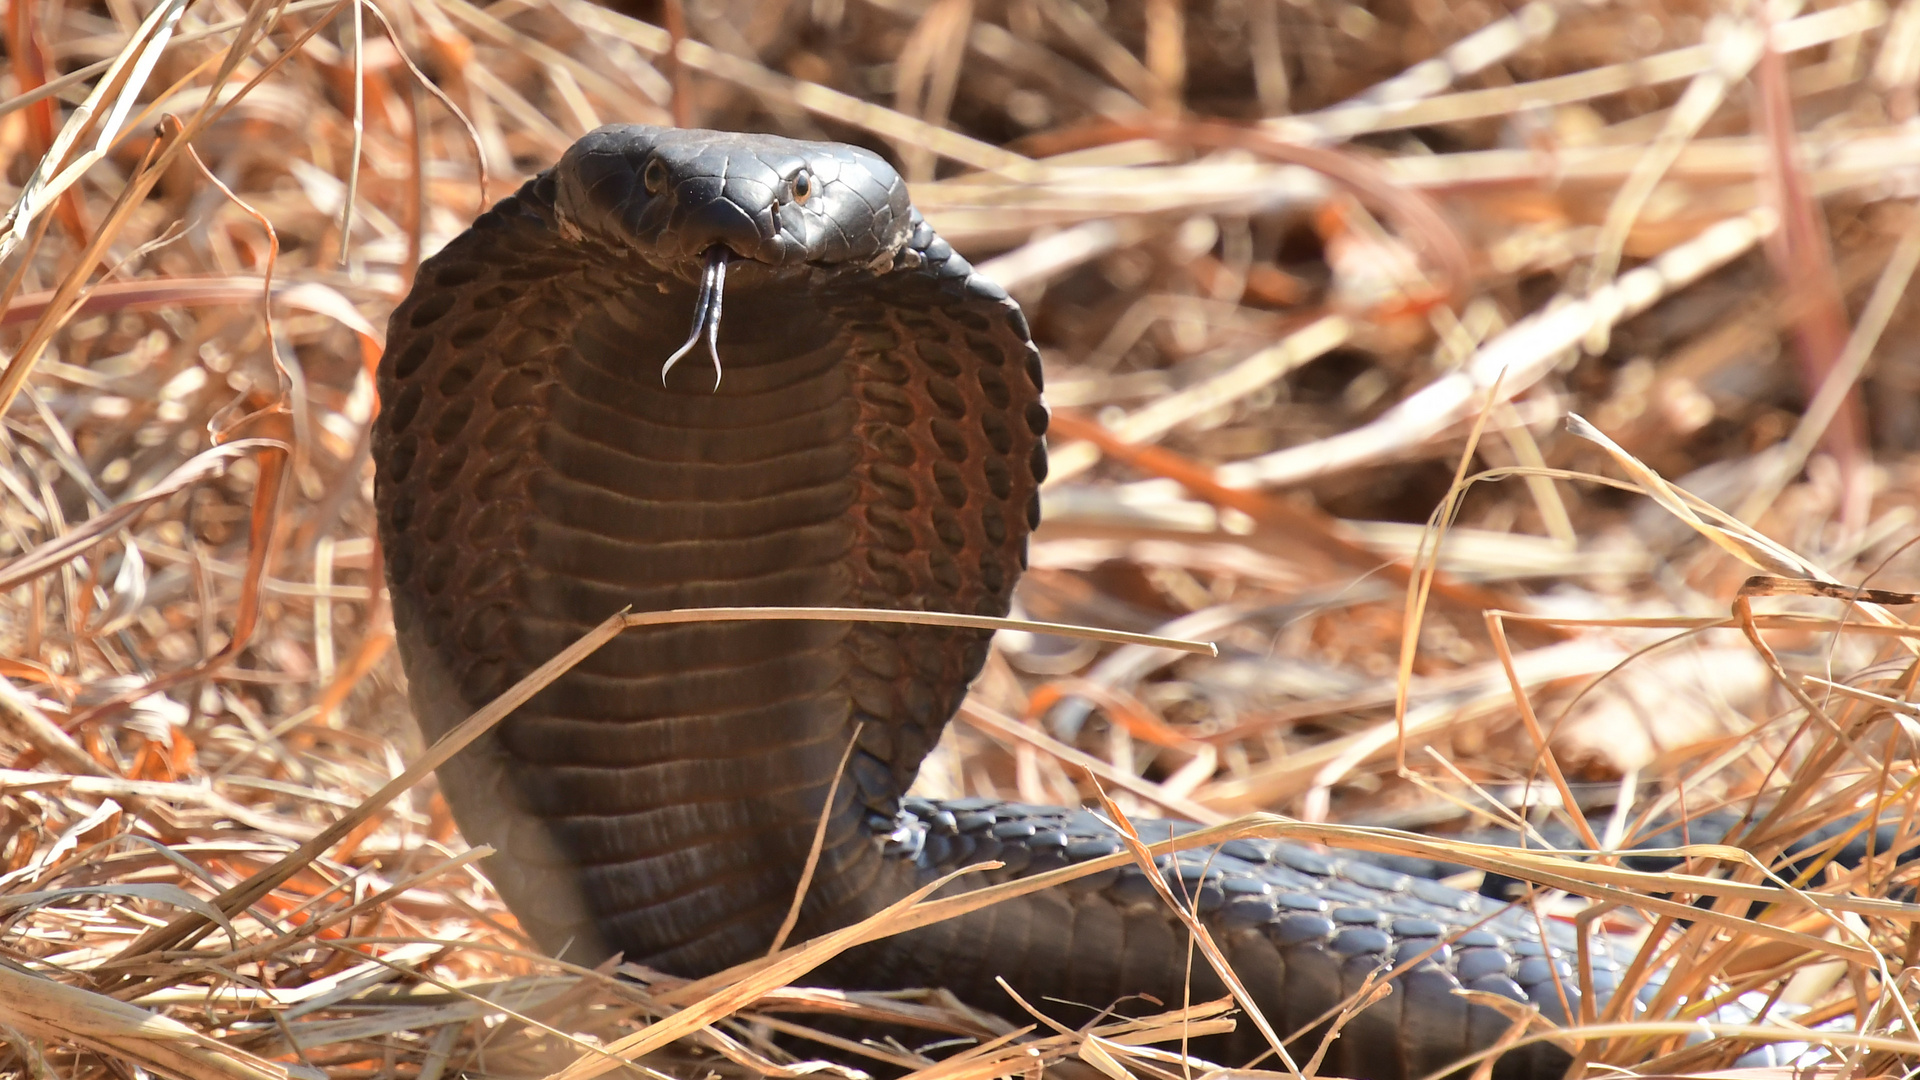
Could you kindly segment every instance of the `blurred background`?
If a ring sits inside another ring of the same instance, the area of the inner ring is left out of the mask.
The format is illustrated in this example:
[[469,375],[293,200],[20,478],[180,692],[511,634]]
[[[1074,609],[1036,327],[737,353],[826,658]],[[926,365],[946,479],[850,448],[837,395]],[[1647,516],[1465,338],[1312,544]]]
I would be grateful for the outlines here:
[[[662,1010],[645,988],[540,960],[477,872],[429,778],[393,801],[353,810],[417,756],[373,538],[368,432],[385,320],[421,261],[592,127],[617,121],[751,130],[864,144],[898,164],[932,225],[1025,305],[1047,369],[1053,467],[1017,615],[1219,642],[1219,659],[1007,631],[918,790],[1076,804],[1104,789],[1130,812],[1216,822],[1250,811],[1449,834],[1530,825],[1552,843],[1629,843],[1654,820],[1754,809],[1761,856],[1817,823],[1869,808],[1899,820],[1913,802],[1914,632],[1899,615],[1919,581],[1920,310],[1905,297],[1920,254],[1920,4],[1336,0],[494,0],[9,0],[0,81],[0,408],[0,962],[0,1072],[421,1078],[541,1073]],[[1728,967],[1768,935],[1697,925],[1673,952],[1671,1016],[1716,995],[1762,994],[1869,1031],[1897,1028],[1915,940],[1905,919],[1848,917],[1879,966],[1791,948]],[[758,1013],[719,1020],[663,1067],[795,1076],[790,1014],[907,1007],[794,992]],[[154,931],[252,876],[347,813],[352,827],[199,940],[148,953]],[[1610,1047],[1612,1059],[1705,1069],[1744,1045],[1650,1035]],[[1834,895],[1904,896],[1889,851],[1807,882]],[[130,1007],[197,1035],[165,1060],[138,1028]],[[874,1051],[880,1071],[928,1067],[918,1048]],[[951,1011],[925,1026],[973,1037],[994,1028]],[[1803,910],[1778,925],[1839,934]]]

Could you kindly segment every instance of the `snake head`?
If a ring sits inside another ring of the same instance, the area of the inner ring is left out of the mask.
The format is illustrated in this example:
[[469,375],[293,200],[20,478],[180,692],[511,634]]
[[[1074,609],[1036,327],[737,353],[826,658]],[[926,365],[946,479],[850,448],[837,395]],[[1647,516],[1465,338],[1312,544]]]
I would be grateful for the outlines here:
[[907,243],[911,231],[909,193],[896,171],[877,155],[856,147],[775,137],[633,125],[612,125],[592,131],[569,149],[556,169],[555,210],[564,229],[635,254],[687,280],[697,280],[708,252],[717,246],[729,250],[733,258],[776,268],[866,266],[887,260]]

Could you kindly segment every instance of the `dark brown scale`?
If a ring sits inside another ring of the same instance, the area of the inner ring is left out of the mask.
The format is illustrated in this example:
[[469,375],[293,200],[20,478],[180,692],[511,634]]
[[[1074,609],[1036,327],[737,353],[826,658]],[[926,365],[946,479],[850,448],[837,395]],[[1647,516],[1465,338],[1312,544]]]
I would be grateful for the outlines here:
[[514,286],[503,285],[477,293],[469,300],[469,306],[476,311],[488,311],[512,303],[524,294],[524,290]]
[[980,427],[989,447],[995,455],[1005,455],[1011,451],[1013,440],[1012,432],[1004,416],[997,413],[985,413],[980,418]]
[[920,503],[911,476],[903,470],[884,464],[870,465],[869,475],[878,491],[897,509],[910,510]]
[[452,397],[461,394],[472,381],[482,363],[478,356],[466,356],[462,362],[448,367],[442,374],[435,386],[436,392],[443,397]]
[[883,504],[870,504],[865,509],[865,516],[875,535],[885,547],[898,554],[906,554],[914,550],[916,546],[912,530],[905,517],[896,510]]
[[465,320],[448,333],[447,341],[452,348],[463,350],[482,341],[492,334],[501,321],[499,312],[483,310]]
[[862,385],[860,392],[863,401],[875,408],[878,416],[888,423],[898,426],[906,426],[914,421],[916,413],[910,398],[905,392],[894,386],[878,382],[869,382]]
[[911,376],[909,367],[903,360],[891,354],[883,353],[861,355],[858,365],[869,377],[894,386],[905,386],[910,380]]
[[875,446],[882,459],[888,464],[904,468],[914,464],[918,455],[912,443],[904,433],[890,428],[882,428],[874,432]]
[[936,486],[945,502],[956,510],[965,507],[968,501],[968,494],[965,483],[957,469],[949,463],[942,462],[935,465],[934,473]]
[[413,329],[422,329],[441,319],[452,310],[458,299],[453,293],[440,293],[427,296],[408,313],[406,325]]
[[1045,435],[1049,425],[1049,416],[1045,407],[1036,402],[1029,402],[1024,412],[1024,418],[1031,434],[1037,437]]
[[[410,378],[433,353],[436,344],[433,338],[423,336],[412,341],[407,348],[392,360],[392,369],[396,380],[404,381]],[[396,424],[396,430],[405,426],[405,420]]]
[[[936,584],[949,593],[958,594],[964,587],[964,581],[958,566],[950,555],[942,551],[928,552],[930,569]],[[985,584],[990,580],[987,575],[983,575],[982,580]]]
[[957,420],[964,418],[968,412],[966,402],[952,382],[945,379],[929,379],[926,384],[927,394],[934,404],[948,419]]
[[1012,479],[1011,472],[1004,460],[994,458],[983,463],[982,470],[988,490],[995,498],[1006,499],[1011,495]]
[[[457,446],[434,458],[426,476],[426,486],[433,491],[444,491],[453,486],[465,465],[468,452],[466,446]],[[448,414],[442,413],[439,423],[445,423]],[[435,439],[436,442],[445,443],[447,439]],[[464,413],[458,417],[464,422]]]
[[474,401],[464,398],[455,398],[439,411],[435,417],[429,430],[430,436],[435,442],[444,445],[453,444],[471,418],[474,410]]
[[[974,376],[978,382],[989,406],[995,409],[1005,409],[1010,402],[1011,398],[1006,381],[998,372],[983,366],[974,371]],[[1045,411],[1042,405],[1041,412]]]
[[958,463],[967,461],[970,455],[965,436],[958,426],[941,417],[932,417],[927,422],[927,426],[938,449],[950,461]]
[[385,428],[396,435],[408,429],[418,415],[425,393],[424,389],[416,384],[409,384],[395,389],[393,394],[384,398],[382,421]]
[[460,507],[450,501],[437,504],[421,525],[421,534],[428,542],[437,544],[445,540],[452,528]]
[[[938,506],[931,509],[931,514],[936,534],[947,548],[956,551],[964,549],[968,543],[964,528],[958,517],[947,508]],[[988,591],[999,591],[994,586],[988,585]]]
[[449,550],[439,550],[430,555],[426,563],[421,579],[421,587],[428,596],[436,596],[444,592],[451,576],[457,559],[456,553]]

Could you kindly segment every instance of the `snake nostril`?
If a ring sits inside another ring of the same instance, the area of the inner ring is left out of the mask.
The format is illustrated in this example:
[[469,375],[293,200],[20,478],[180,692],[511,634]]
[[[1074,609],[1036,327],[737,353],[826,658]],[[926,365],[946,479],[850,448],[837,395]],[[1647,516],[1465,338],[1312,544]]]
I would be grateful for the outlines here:
[[690,255],[704,252],[715,245],[723,245],[743,258],[756,258],[767,239],[754,217],[734,201],[723,197],[716,197],[683,206],[682,215],[675,229],[683,251]]

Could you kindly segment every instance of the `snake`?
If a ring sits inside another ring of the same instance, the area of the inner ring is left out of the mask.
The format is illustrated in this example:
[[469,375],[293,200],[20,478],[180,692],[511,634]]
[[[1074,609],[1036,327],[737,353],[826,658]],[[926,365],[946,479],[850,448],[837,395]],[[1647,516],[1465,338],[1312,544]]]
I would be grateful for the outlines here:
[[[1020,306],[933,231],[886,160],[865,148],[761,135],[619,124],[591,132],[426,261],[392,317],[378,376],[375,506],[398,646],[421,733],[436,739],[615,612],[733,606],[853,607],[1005,617],[1039,516],[1048,419],[1039,354]],[[697,979],[766,954],[800,893],[793,941],[848,927],[965,866],[1000,864],[941,885],[944,896],[1128,851],[1109,820],[1081,808],[909,795],[909,785],[988,657],[990,631],[963,627],[829,621],[723,621],[631,628],[552,682],[438,770],[439,785],[465,838],[492,847],[485,871],[526,933],[550,955],[591,966],[614,956],[672,975]],[[1115,867],[844,951],[807,977],[843,990],[942,987],[971,1004],[1021,1021],[1030,1007],[1077,1027],[1116,1005],[1135,1013],[1225,996],[1226,982],[1192,953],[1192,930],[1163,898],[1162,884],[1200,921],[1289,1055],[1354,1080],[1415,1080],[1501,1042],[1521,1005],[1563,1024],[1613,995],[1626,954],[1597,933],[1583,945],[1574,927],[1340,850],[1244,838]],[[1570,1061],[1559,1045],[1535,1041],[1498,1056],[1499,1080],[1548,1080]],[[1244,1064],[1272,1050],[1255,1023],[1192,1044],[1221,1060]],[[1138,821],[1147,841],[1189,834],[1188,822]]]

